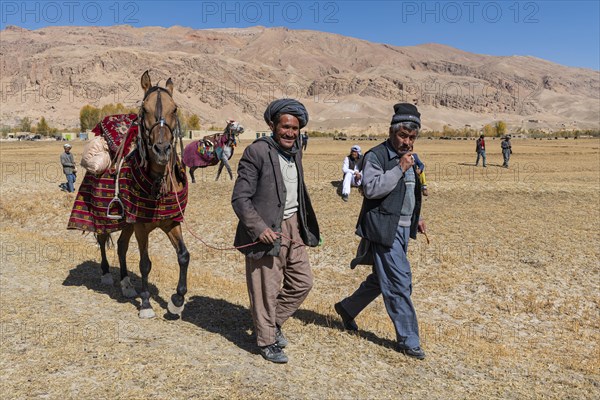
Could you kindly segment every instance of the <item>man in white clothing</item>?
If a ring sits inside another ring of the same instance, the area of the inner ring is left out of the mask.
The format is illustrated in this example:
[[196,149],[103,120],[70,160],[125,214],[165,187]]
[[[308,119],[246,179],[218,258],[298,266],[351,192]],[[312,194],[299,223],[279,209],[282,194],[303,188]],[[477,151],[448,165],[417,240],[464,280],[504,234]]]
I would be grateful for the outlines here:
[[352,186],[357,187],[361,185],[362,177],[362,171],[363,157],[361,153],[361,148],[357,145],[352,145],[350,154],[344,159],[342,170],[344,175],[342,190],[342,199],[347,203]]

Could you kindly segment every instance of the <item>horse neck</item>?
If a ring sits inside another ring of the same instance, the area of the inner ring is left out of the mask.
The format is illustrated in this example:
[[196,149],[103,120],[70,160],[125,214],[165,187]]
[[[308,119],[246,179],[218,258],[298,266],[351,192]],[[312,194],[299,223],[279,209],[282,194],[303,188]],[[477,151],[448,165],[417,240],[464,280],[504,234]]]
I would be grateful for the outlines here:
[[231,144],[235,142],[235,135],[236,134],[232,133],[226,129],[226,130],[224,133],[226,140],[224,143],[225,146],[231,146]]

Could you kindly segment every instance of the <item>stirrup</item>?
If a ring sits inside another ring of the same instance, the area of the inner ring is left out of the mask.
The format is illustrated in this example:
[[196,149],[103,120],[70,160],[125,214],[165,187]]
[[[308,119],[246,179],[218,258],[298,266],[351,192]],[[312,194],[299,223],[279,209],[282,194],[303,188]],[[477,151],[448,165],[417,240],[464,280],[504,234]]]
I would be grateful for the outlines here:
[[[118,196],[115,196],[109,203],[107,207],[107,211],[106,215],[108,219],[114,220],[118,220],[123,218],[124,216],[124,206],[122,202]],[[118,204],[120,208],[118,214],[110,214],[110,210],[113,203],[117,203]]]

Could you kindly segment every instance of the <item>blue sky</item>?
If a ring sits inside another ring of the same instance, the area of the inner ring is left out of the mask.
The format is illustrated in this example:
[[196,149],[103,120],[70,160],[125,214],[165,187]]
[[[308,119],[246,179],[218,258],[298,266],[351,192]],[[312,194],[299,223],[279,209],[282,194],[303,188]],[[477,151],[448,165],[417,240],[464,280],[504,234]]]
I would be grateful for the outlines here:
[[179,25],[197,29],[257,26],[285,26],[291,29],[309,29],[341,34],[370,41],[400,46],[408,46],[426,43],[440,43],[470,52],[492,55],[529,55],[570,66],[600,69],[600,1],[483,1],[475,0],[453,1],[302,1],[270,0],[260,1],[75,1],[66,0],[50,1],[4,1],[0,3],[0,28],[12,25],[33,29],[49,26],[78,25],[103,25],[128,24],[134,26],[168,26]]

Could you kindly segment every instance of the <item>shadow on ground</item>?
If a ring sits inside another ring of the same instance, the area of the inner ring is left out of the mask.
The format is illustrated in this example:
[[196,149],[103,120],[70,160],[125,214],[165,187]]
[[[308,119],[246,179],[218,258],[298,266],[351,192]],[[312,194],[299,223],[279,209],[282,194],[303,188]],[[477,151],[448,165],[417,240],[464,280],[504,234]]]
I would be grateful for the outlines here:
[[[252,354],[258,354],[258,349],[253,331],[253,324],[250,312],[246,307],[231,303],[226,300],[194,295],[186,304],[182,317],[183,321],[190,322],[207,331],[219,334],[240,348]],[[332,329],[344,330],[340,320],[329,315],[324,315],[310,310],[300,309],[292,317],[306,324],[311,324]],[[357,335],[375,344],[393,349],[397,345],[394,341],[380,337],[368,331],[360,330]]]
[[332,186],[336,188],[336,194],[339,196],[343,195],[342,194],[342,185],[343,181],[339,180],[335,180],[330,182]]
[[253,325],[250,312],[246,307],[231,303],[222,299],[216,299],[204,296],[192,296],[186,303],[185,308],[182,314],[182,320],[196,325],[200,328],[210,332],[219,334],[242,349],[254,354],[258,354],[258,350],[255,337],[251,332]]
[[[478,168],[485,168],[479,165],[475,165],[475,163],[458,163],[458,165],[464,166],[468,166]],[[490,163],[486,163],[486,167],[493,167],[504,168],[504,166],[500,164]]]
[[[99,263],[92,261],[85,261],[69,271],[69,274],[63,282],[63,286],[82,286],[99,293],[107,295],[112,299],[120,303],[129,303],[135,305],[138,310],[140,306],[140,302],[138,298],[125,298],[121,292],[120,285],[120,275],[119,268],[111,267],[109,270],[113,278],[114,284],[109,286],[101,284],[101,268]],[[154,285],[149,283],[148,287],[152,298],[162,309],[166,310],[167,303],[159,294],[159,289]],[[129,278],[139,294],[141,287],[141,277],[129,271]],[[159,310],[154,307],[157,314]],[[153,274],[150,274],[150,280]]]
[[[295,313],[293,317],[301,321],[305,324],[312,324],[323,327],[341,330],[344,330],[340,317],[332,317],[329,315],[325,315],[309,310],[300,309]],[[371,332],[360,329],[357,333],[348,332],[349,335],[357,335],[364,339],[381,346],[394,349],[396,345],[395,341],[386,338],[382,338]]]
[[[193,296],[187,299],[184,310],[181,317],[183,321],[189,322],[206,331],[219,334],[240,348],[252,354],[258,354],[250,311],[246,307],[232,303],[222,299],[216,299],[204,296]],[[130,303],[139,309],[140,305],[139,298],[129,299],[122,295],[119,284],[119,269],[115,267],[109,268],[115,283],[110,286],[101,284],[100,277],[100,264],[92,261],[86,261],[71,269],[63,282],[63,286],[81,286],[99,293],[106,295],[111,299],[120,303]],[[332,329],[344,330],[340,318],[321,314],[310,310],[300,309],[292,317],[306,324],[311,324]],[[378,336],[368,331],[360,330],[357,335],[375,344],[386,347],[394,348],[395,342]],[[159,289],[154,285],[148,284],[152,299],[165,311],[165,318],[170,315],[166,313],[167,303],[159,294]],[[141,277],[130,272],[129,275],[139,294]],[[159,313],[155,305],[155,312]],[[172,315],[169,319],[173,319]]]

